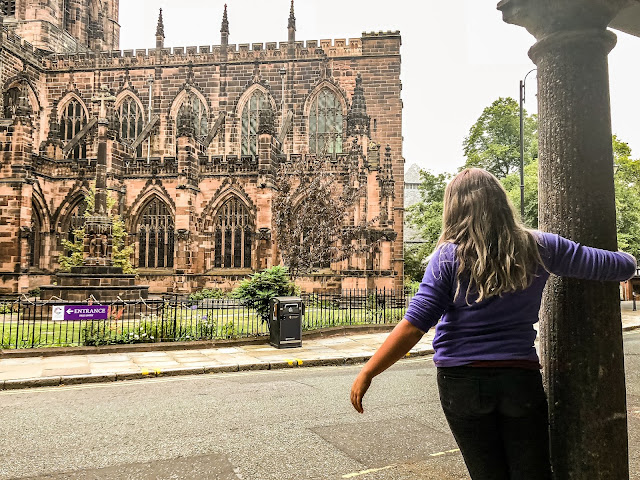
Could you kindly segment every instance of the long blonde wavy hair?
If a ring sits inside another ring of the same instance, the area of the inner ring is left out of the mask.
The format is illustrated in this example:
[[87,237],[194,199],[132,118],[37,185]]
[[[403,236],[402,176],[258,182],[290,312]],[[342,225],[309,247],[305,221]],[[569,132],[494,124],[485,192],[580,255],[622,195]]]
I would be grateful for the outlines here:
[[443,220],[443,229],[437,245],[448,243],[457,244],[456,257],[459,263],[455,299],[459,295],[461,287],[461,278],[468,278],[469,283],[465,296],[467,304],[470,292],[478,293],[476,302],[505,293],[523,289],[530,285],[537,269],[542,262],[534,234],[528,230],[518,221],[513,207],[502,185],[494,175],[482,169],[470,168],[462,171],[446,186],[444,197]]

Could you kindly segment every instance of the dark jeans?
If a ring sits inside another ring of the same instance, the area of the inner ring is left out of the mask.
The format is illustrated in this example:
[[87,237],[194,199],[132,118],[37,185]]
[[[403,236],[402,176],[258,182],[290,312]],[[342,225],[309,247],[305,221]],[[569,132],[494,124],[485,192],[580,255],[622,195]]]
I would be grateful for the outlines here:
[[437,378],[441,403],[449,425],[461,451],[472,480],[546,480],[551,478],[549,454],[548,411],[540,371],[516,368],[467,367],[438,368]]

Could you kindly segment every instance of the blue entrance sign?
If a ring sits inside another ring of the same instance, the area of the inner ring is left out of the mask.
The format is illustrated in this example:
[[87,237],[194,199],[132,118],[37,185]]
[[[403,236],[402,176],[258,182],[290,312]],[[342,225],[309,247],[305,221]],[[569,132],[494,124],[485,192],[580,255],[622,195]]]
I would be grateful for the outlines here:
[[68,321],[91,320],[104,320],[108,319],[109,310],[109,306],[97,305],[54,305],[52,311],[52,321]]

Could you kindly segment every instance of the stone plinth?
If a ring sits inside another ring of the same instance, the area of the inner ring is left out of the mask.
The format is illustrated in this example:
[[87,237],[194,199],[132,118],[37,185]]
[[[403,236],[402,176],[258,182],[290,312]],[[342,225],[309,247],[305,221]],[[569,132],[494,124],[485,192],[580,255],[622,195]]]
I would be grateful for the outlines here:
[[84,301],[92,296],[99,302],[113,301],[119,298],[123,300],[135,300],[139,298],[148,298],[149,285],[135,285],[135,274],[122,274],[122,267],[106,266],[80,266],[73,267],[70,273],[57,273],[56,278],[57,285],[45,285],[41,287],[40,299],[47,300],[53,296],[70,301]]

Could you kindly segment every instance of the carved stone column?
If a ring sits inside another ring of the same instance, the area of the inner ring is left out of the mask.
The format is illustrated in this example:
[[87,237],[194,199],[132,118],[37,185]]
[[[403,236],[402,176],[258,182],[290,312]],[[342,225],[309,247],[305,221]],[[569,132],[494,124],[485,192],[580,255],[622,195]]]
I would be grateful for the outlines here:
[[[558,233],[580,243],[612,250],[617,248],[616,233],[610,110],[607,56],[615,44],[616,36],[605,29],[619,9],[628,4],[626,0],[504,0],[498,4],[506,22],[523,26],[538,39],[528,54],[538,67],[539,148],[540,167],[539,184],[539,217],[542,230]],[[551,451],[555,479],[618,479],[629,478],[625,386],[618,284],[583,281],[552,276],[547,287],[541,312],[541,350],[550,409]]]

